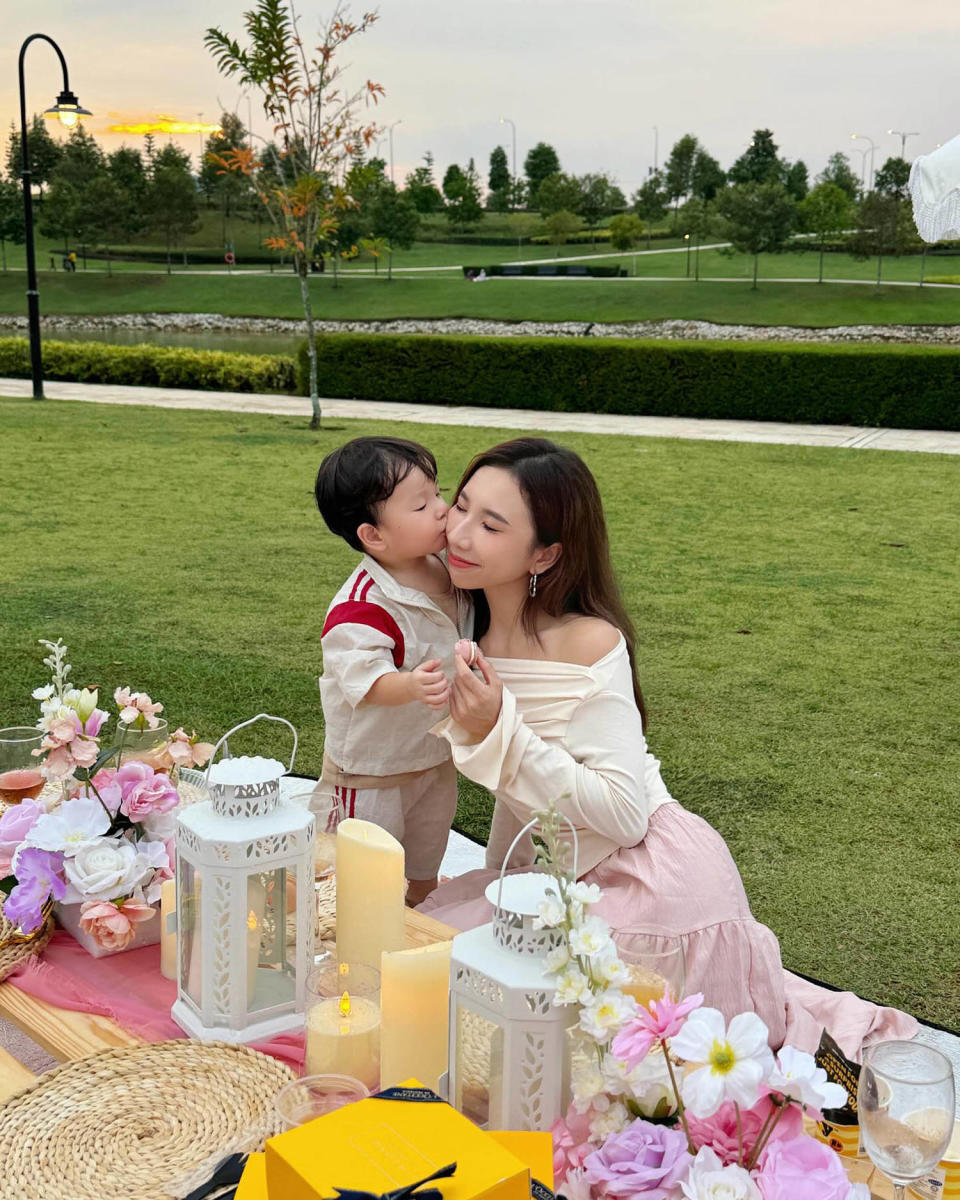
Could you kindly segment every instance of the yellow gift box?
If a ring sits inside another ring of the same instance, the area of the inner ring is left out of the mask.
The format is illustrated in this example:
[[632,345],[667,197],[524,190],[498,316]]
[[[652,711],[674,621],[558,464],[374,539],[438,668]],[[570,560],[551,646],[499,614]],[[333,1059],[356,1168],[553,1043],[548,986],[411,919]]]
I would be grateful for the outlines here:
[[[530,1170],[522,1159],[489,1136],[445,1102],[370,1098],[333,1111],[266,1142],[266,1181],[269,1200],[331,1200],[338,1188],[371,1192],[377,1196],[411,1184],[454,1162],[458,1165],[454,1176],[426,1186],[439,1188],[445,1200],[530,1200]],[[415,1079],[404,1082],[404,1089],[423,1089]]]
[[268,1200],[266,1177],[265,1154],[254,1152],[249,1155],[240,1181],[236,1190],[234,1200]]

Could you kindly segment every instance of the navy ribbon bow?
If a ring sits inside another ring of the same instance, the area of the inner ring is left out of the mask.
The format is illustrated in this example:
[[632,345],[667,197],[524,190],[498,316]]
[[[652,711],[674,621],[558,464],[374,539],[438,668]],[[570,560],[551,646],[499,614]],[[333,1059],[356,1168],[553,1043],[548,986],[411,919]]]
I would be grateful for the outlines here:
[[455,1174],[457,1166],[455,1162],[443,1167],[427,1177],[409,1185],[378,1195],[367,1191],[335,1188],[339,1200],[411,1200],[442,1200],[442,1194],[438,1189],[432,1188],[420,1191],[425,1185],[437,1180],[449,1178]]

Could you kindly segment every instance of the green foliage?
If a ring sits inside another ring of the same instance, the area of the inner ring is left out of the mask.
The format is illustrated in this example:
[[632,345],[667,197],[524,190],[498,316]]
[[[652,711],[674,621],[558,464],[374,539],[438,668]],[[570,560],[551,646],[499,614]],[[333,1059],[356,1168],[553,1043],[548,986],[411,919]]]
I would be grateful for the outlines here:
[[425,214],[442,211],[444,204],[443,196],[436,184],[434,176],[434,160],[431,152],[427,151],[424,157],[424,166],[418,167],[407,176],[405,183],[405,194],[419,213]]
[[583,200],[583,193],[580,180],[573,176],[558,172],[545,178],[540,184],[537,191],[537,207],[544,218],[564,210],[569,213],[580,213]]
[[[951,348],[859,347],[820,345],[698,343],[547,338],[337,334],[321,338],[317,349],[326,395],[374,400],[564,411],[946,429],[960,429],[960,357]],[[298,358],[300,390],[305,383],[305,352]]]
[[801,202],[798,208],[798,214],[803,230],[816,234],[819,244],[819,282],[823,281],[823,253],[826,239],[841,234],[847,227],[852,218],[853,205],[846,191],[833,182],[820,182]]
[[727,173],[731,183],[740,184],[754,183],[759,184],[785,183],[785,165],[778,155],[778,145],[774,142],[772,130],[767,129],[754,130],[753,138],[747,150],[736,161]]
[[578,231],[581,227],[581,222],[575,213],[560,208],[560,210],[549,213],[544,222],[547,230],[547,235],[551,244],[558,246],[565,244],[570,236]]
[[667,212],[669,201],[665,180],[661,172],[657,171],[651,173],[637,191],[632,195],[631,202],[637,215],[649,225],[662,219]]
[[23,244],[25,236],[24,199],[21,188],[15,181],[0,178],[0,260],[3,270],[7,270],[6,253],[6,243],[10,241],[16,244]]
[[664,190],[669,201],[676,204],[683,197],[689,195],[693,187],[693,169],[699,147],[697,139],[691,134],[686,134],[677,141],[672,148],[664,168]]
[[228,151],[248,149],[250,145],[248,132],[240,119],[235,113],[225,111],[221,114],[219,131],[210,134],[205,142],[203,161],[199,175],[200,188],[208,204],[215,205],[220,208],[225,218],[229,219],[249,196],[252,190],[249,177],[240,172],[226,170],[215,158],[222,158]]
[[909,162],[901,157],[890,157],[883,164],[876,174],[874,182],[875,189],[882,194],[891,196],[898,200],[905,201],[908,196],[908,186],[911,167]]
[[[33,114],[28,134],[28,150],[32,184],[39,188],[39,194],[42,201],[44,187],[50,180],[62,156],[63,151],[59,142],[53,138],[49,131],[48,120],[39,114]],[[12,123],[7,148],[7,169],[10,179],[20,180],[23,165],[22,160],[21,135]]]
[[644,232],[644,224],[634,212],[615,215],[610,222],[610,242],[615,249],[627,251],[639,242]]
[[560,173],[561,169],[560,161],[556,151],[551,145],[539,141],[528,153],[524,162],[524,170],[527,183],[527,192],[529,203],[532,207],[539,207],[538,193],[541,183],[549,176]]
[[580,200],[578,211],[589,229],[593,230],[603,216],[607,215],[624,206],[625,202],[622,192],[605,174],[588,173],[579,178]]
[[698,146],[692,165],[690,179],[690,189],[692,196],[704,201],[711,201],[726,182],[726,174],[720,166],[719,162],[710,155],[702,146]]
[[860,182],[852,170],[848,156],[838,151],[831,155],[825,169],[817,178],[817,183],[832,183],[839,187],[851,201],[856,199],[860,192],[861,188]]
[[453,228],[462,230],[477,224],[483,217],[480,182],[472,157],[466,169],[460,168],[458,164],[451,164],[446,171],[443,182],[443,193],[446,200],[446,217]]
[[720,232],[730,241],[735,249],[754,256],[753,287],[757,287],[757,256],[762,252],[778,252],[784,248],[796,224],[796,203],[780,183],[754,183],[736,183],[720,192],[716,201]]
[[784,181],[787,192],[797,201],[802,201],[809,191],[808,170],[806,165],[801,159],[787,167]]
[[506,150],[502,145],[497,145],[490,154],[488,179],[487,183],[490,195],[489,200],[490,207],[496,211],[506,212],[510,206],[510,193],[511,179]]
[[[98,343],[62,342],[47,339],[42,343],[44,376],[49,379],[92,383],[261,393],[293,391],[295,382],[295,359],[280,355],[261,355],[150,346],[116,346]],[[0,376],[27,379],[30,375],[29,344],[25,338],[0,338]]]

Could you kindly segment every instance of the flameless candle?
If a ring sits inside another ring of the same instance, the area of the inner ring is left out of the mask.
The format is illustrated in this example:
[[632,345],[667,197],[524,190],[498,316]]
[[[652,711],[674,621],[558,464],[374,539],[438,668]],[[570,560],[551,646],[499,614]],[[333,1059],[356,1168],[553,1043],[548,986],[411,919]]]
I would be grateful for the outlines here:
[[351,996],[346,990],[341,996],[324,1000],[309,1009],[306,1025],[306,1048],[304,1069],[307,1074],[341,1074],[357,1079],[374,1091],[379,1085],[380,1008],[375,1001],[367,997]]
[[381,1087],[396,1086],[412,1076],[436,1089],[439,1077],[447,1071],[449,1015],[449,992],[451,941],[397,952],[387,952],[382,955],[381,980],[382,1031],[381,1038]]
[[382,952],[402,950],[405,938],[405,863],[403,847],[391,834],[371,822],[349,818],[339,824],[337,832],[336,861],[336,900],[337,952],[339,961],[365,964],[379,970]]
[[174,878],[163,882],[161,889],[160,927],[161,971],[164,978],[174,981],[177,977],[176,892],[176,884]]

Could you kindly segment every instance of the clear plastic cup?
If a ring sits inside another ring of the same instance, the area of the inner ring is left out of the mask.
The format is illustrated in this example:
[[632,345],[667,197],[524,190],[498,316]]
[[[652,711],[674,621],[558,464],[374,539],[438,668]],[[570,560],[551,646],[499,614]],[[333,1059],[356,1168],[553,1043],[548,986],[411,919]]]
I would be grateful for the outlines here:
[[286,1131],[358,1100],[367,1098],[371,1093],[362,1082],[346,1075],[328,1074],[304,1076],[285,1085],[274,1099],[275,1109]]

